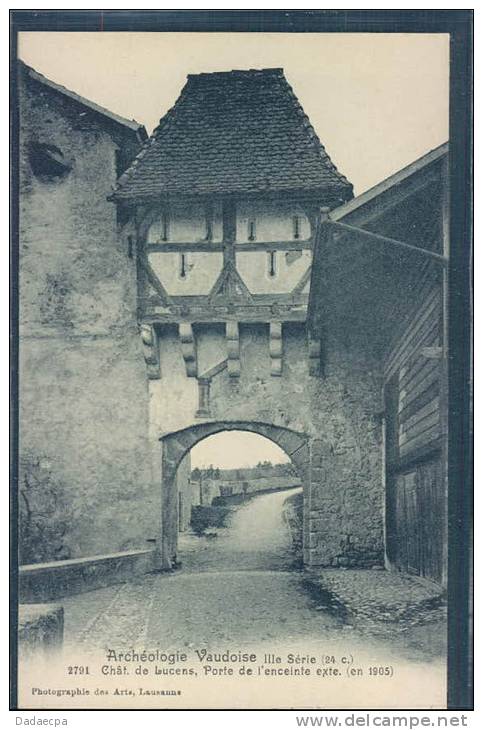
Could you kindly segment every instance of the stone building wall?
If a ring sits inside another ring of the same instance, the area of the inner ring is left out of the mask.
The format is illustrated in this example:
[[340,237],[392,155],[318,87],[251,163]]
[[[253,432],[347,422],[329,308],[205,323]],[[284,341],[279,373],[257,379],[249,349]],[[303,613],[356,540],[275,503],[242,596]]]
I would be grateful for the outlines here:
[[[240,329],[240,353],[241,373],[239,378],[231,378],[225,370],[212,379],[210,400],[212,421],[260,422],[284,427],[308,435],[311,455],[309,478],[304,501],[306,513],[306,559],[313,565],[366,565],[381,564],[383,560],[383,491],[381,475],[381,377],[379,361],[356,336],[345,342],[332,340],[325,343],[326,355],[325,372],[322,377],[309,376],[305,324],[286,324],[283,329],[283,368],[281,377],[272,377],[270,371],[268,324],[242,325]],[[198,402],[196,379],[186,377],[180,345],[174,328],[166,328],[160,342],[161,378],[150,383],[151,399],[151,428],[161,435],[200,423],[195,417]],[[198,331],[197,346],[200,357],[225,358],[226,353],[222,330],[207,325]]]
[[[191,517],[191,507],[200,503],[199,486],[197,483],[190,480],[191,468],[191,461],[190,454],[188,453],[179,466],[177,474],[178,504],[178,528],[179,532],[184,532],[189,528]],[[158,519],[161,517],[158,513]]]
[[[133,131],[103,119],[101,115],[38,82],[20,70],[20,374],[20,489],[33,460],[47,466],[51,479],[69,504],[69,518],[63,541],[62,557],[78,557],[146,546],[146,538],[155,538],[160,499],[159,488],[154,490],[147,428],[148,402],[146,375],[136,320],[136,276],[134,259],[129,258],[125,238],[119,237],[116,207],[106,199],[117,177],[120,159],[134,155],[139,143]],[[39,145],[48,145],[69,164],[67,174],[56,177],[33,174],[32,152]]]

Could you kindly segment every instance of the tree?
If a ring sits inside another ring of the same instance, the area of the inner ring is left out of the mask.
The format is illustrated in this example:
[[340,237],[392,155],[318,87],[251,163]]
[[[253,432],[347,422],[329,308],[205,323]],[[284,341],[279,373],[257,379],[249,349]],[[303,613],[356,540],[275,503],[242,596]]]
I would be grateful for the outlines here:
[[221,473],[219,468],[211,465],[209,467],[201,469],[197,467],[191,471],[191,479],[194,481],[198,481],[204,479],[221,479]]

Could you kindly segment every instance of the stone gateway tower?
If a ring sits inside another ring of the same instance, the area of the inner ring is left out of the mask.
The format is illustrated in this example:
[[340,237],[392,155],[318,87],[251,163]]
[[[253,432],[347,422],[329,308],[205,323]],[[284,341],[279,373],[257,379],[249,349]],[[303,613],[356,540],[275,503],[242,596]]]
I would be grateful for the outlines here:
[[109,200],[115,201],[122,224],[121,239],[137,260],[137,310],[149,382],[149,423],[153,479],[162,496],[162,562],[168,568],[175,558],[179,502],[176,473],[192,447],[203,438],[220,431],[242,429],[265,435],[284,449],[297,468],[304,487],[304,561],[312,565],[380,565],[383,556],[379,381],[376,354],[355,338],[332,342],[328,358],[323,334],[308,332],[306,323],[313,243],[320,209],[333,209],[353,198],[352,186],[332,163],[280,68],[190,75],[177,100],[119,180]]

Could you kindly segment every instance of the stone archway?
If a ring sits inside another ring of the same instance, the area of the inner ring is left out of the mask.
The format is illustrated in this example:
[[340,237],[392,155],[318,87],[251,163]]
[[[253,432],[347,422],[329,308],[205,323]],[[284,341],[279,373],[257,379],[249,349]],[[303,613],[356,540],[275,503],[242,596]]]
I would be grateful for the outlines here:
[[[177,491],[176,476],[178,468],[183,458],[197,443],[210,436],[225,431],[249,431],[265,437],[277,444],[289,457],[295,466],[301,479],[305,498],[308,494],[310,466],[309,438],[305,434],[268,423],[252,421],[220,421],[201,423],[167,434],[160,438],[162,445],[162,520],[161,531],[162,539],[161,562],[162,568],[168,569],[172,567],[174,557],[177,551]],[[304,508],[304,523],[306,511]]]

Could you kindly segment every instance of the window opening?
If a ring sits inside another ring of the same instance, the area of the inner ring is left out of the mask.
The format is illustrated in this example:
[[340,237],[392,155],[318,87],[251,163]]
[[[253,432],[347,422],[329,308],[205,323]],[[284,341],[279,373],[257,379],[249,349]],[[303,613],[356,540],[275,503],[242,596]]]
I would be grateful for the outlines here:
[[271,250],[268,254],[268,274],[270,278],[274,278],[275,277],[277,273],[276,268],[276,252]]
[[180,267],[179,274],[181,279],[185,279],[187,275],[187,267],[186,254],[181,253],[183,254],[180,254]]
[[162,220],[162,231],[161,240],[166,243],[169,239],[169,220],[167,211],[163,211]]

